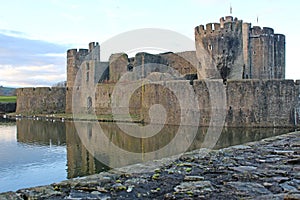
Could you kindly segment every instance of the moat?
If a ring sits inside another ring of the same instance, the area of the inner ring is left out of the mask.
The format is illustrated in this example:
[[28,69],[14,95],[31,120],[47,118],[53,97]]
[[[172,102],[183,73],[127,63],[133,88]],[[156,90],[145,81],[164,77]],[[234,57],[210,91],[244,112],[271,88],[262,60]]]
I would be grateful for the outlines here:
[[[92,148],[93,152],[87,150],[85,141],[77,132],[73,122],[49,121],[45,121],[29,119],[25,119],[14,121],[1,119],[0,124],[0,153],[1,157],[0,164],[0,192],[13,191],[23,188],[49,184],[71,178],[84,176],[101,172],[109,169],[102,161],[108,162],[115,160],[102,148]],[[137,152],[141,154],[141,158],[131,160],[127,158],[123,158],[119,164],[124,165],[128,165],[143,161],[143,153],[159,149],[169,143],[178,130],[178,126],[165,126],[162,132],[155,137],[156,141],[152,140],[142,140],[136,141],[132,138],[127,136],[119,129],[115,123],[103,123],[99,123],[105,134],[104,134],[113,144],[131,152]],[[292,129],[256,128],[224,128],[214,148],[217,149],[259,140],[293,131]],[[198,127],[198,131],[196,137],[187,151],[201,148],[207,129],[206,127]],[[96,138],[94,128],[91,122],[77,122],[86,132],[87,138]],[[129,128],[134,125],[129,123],[123,125]],[[190,129],[195,127],[186,127],[187,133]],[[160,157],[155,157],[152,159],[160,159]],[[95,143],[100,142],[95,139]]]

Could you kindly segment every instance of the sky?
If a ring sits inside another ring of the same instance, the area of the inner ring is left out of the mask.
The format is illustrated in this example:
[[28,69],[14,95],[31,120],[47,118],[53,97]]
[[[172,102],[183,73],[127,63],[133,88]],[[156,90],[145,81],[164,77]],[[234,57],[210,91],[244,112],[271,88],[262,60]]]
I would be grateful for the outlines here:
[[249,1],[231,0],[117,0],[27,0],[0,0],[0,85],[10,87],[27,87],[50,86],[58,82],[66,80],[66,51],[71,48],[88,48],[88,43],[94,41],[102,43],[119,34],[141,28],[156,28],[174,31],[194,40],[194,27],[205,23],[218,22],[220,17],[230,15],[230,4],[232,8],[232,16],[256,26],[267,27],[272,27],[276,33],[286,34],[286,79],[300,79],[300,68],[298,58],[298,49],[300,45],[299,35],[300,31],[300,1],[296,0],[285,1],[281,0],[253,0]]

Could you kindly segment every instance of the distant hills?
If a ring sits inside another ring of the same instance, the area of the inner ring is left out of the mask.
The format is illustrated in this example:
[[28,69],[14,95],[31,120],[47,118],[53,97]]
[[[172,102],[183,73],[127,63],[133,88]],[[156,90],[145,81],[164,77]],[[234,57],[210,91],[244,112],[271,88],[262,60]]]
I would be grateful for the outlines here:
[[16,88],[12,88],[0,86],[0,96],[16,96]]

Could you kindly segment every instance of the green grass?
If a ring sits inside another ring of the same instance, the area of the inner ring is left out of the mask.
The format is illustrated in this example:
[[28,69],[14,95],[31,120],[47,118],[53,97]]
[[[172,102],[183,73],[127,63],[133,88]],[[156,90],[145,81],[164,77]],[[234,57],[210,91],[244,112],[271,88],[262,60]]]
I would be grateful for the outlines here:
[[16,101],[16,96],[0,96],[0,103],[15,103]]

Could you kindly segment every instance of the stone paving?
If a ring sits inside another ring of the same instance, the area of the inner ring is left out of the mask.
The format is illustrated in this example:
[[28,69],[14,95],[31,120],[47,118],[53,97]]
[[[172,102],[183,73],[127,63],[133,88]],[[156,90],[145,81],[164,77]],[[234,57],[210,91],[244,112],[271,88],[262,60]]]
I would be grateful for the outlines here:
[[273,199],[300,199],[300,132],[294,132],[272,138],[268,138],[258,142],[254,142],[218,150],[210,151],[206,149],[199,150],[187,153],[177,158],[169,158],[127,167],[119,170],[126,172],[115,171],[105,172],[90,176],[65,181],[46,186],[18,190],[17,192],[9,192],[0,194],[0,199],[264,199],[268,200]]

